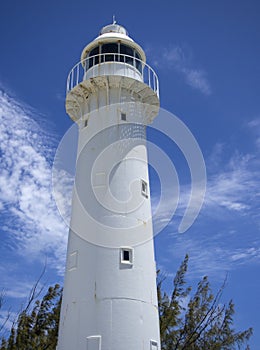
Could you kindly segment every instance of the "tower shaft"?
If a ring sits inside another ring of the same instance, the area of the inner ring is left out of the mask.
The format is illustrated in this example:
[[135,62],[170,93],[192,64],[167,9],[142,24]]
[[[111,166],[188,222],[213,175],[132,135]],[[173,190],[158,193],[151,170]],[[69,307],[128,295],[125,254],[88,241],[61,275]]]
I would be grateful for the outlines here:
[[[157,76],[145,62],[145,56],[141,48],[129,38],[123,27],[114,24],[103,29],[100,36],[83,50],[82,61],[74,67],[69,76],[66,104],[67,111],[79,126],[79,134],[76,173],[74,188],[65,277],[58,345],[58,350],[123,350],[160,349],[159,322],[158,315],[151,207],[146,142],[146,125],[151,122],[157,113],[159,104]],[[129,54],[122,53],[125,47],[129,48]]]

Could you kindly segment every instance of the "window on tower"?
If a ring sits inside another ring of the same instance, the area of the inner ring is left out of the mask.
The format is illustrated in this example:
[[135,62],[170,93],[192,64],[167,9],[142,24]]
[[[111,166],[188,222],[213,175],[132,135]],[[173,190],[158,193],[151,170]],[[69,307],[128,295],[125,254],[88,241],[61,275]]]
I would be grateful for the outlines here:
[[87,70],[96,65],[100,63],[107,62],[121,62],[129,64],[135,67],[142,74],[142,66],[141,57],[139,53],[132,47],[118,42],[108,43],[101,44],[92,49],[88,54],[85,69]]
[[120,258],[121,264],[123,264],[132,265],[133,263],[133,249],[129,247],[121,247],[120,252]]
[[158,345],[157,341],[151,340],[150,343],[150,350],[158,350]]
[[144,197],[148,198],[148,185],[146,181],[142,180],[141,181],[141,193]]
[[94,65],[98,64],[99,62],[99,55],[98,57],[99,51],[99,46],[96,47],[89,52],[88,57],[86,64],[86,70],[87,70],[93,66]]
[[126,113],[121,112],[121,119],[122,121],[126,121]]
[[139,72],[142,73],[142,67],[141,58],[138,52],[135,50],[134,52],[136,60],[135,61],[135,65]]
[[123,62],[128,63],[132,65],[133,65],[134,49],[126,45],[122,44],[120,44],[120,54],[123,54],[120,57],[120,61]]
[[93,336],[89,336],[86,338],[87,342],[86,347],[87,345],[86,349],[89,350],[100,350],[101,348],[101,335],[91,335]]
[[130,261],[130,254],[129,250],[123,250],[123,260],[126,261]]
[[118,47],[118,43],[109,43],[107,44],[103,44],[101,48],[101,53],[104,54],[101,58],[101,62],[114,61],[118,61],[118,56],[117,54],[119,50]]

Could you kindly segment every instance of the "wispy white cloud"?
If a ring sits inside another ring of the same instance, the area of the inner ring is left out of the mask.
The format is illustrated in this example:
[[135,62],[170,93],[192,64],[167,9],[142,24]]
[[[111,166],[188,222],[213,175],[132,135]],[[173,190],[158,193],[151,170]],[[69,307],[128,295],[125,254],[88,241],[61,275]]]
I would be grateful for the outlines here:
[[0,310],[0,324],[1,336],[5,336],[6,334],[8,335],[10,330],[14,324],[17,319],[17,313],[10,310]]
[[[260,240],[258,236],[259,228],[259,199],[260,195],[259,162],[257,154],[243,154],[236,151],[229,158],[224,144],[217,144],[207,162],[208,166],[208,173],[207,190],[203,207],[200,215],[191,230],[182,235],[177,233],[178,221],[188,204],[190,185],[181,186],[181,190],[178,208],[175,214],[175,218],[168,227],[167,232],[172,237],[167,249],[170,255],[181,260],[189,252],[193,273],[199,275],[209,274],[218,278],[223,278],[225,273],[239,264],[260,263]],[[171,201],[163,204],[165,209],[162,216],[155,219],[162,222],[170,215]],[[242,230],[240,224],[244,225]],[[167,261],[164,265],[168,265]]]
[[[214,169],[214,173],[209,169],[207,181],[207,189],[203,207],[203,212],[207,211],[213,214],[212,207],[226,209],[230,211],[241,212],[246,213],[256,208],[260,195],[260,180],[258,175],[259,167],[259,161],[256,154],[242,154],[236,151],[225,164],[221,159],[225,151],[224,145],[219,143],[206,163],[210,167]],[[189,199],[191,186],[189,185],[182,185],[180,189],[180,195],[177,215],[181,215],[182,211],[186,208]],[[165,208],[164,212],[166,217],[171,209],[170,203],[163,203]],[[153,202],[155,207],[158,201],[155,196]],[[165,220],[164,216],[160,218],[160,220]]]
[[183,75],[187,84],[193,88],[198,90],[206,95],[211,95],[211,88],[205,71],[201,69],[196,68],[192,66],[192,61],[190,56],[184,49],[179,46],[174,46],[176,47],[165,48],[163,52],[163,63],[167,66],[174,69]]
[[[187,85],[199,91],[206,96],[212,93],[211,85],[208,79],[206,71],[200,68],[194,66],[192,60],[191,55],[188,50],[179,46],[172,46],[162,49],[162,55],[159,62],[156,58],[153,63],[156,67],[163,68],[173,69],[177,72],[182,75]],[[153,56],[152,50],[150,48],[151,56]]]
[[[57,142],[45,133],[41,127],[35,121],[36,113],[0,92],[0,146],[1,162],[0,185],[0,208],[3,213],[2,226],[2,231],[9,235],[19,254],[36,259],[40,259],[47,254],[52,265],[56,268],[57,272],[62,274],[65,258],[67,235],[68,230],[58,212],[52,196],[51,178],[52,174],[52,159]],[[207,192],[201,218],[207,217],[224,218],[230,213],[236,213],[242,216],[248,216],[251,220],[258,217],[257,202],[259,198],[259,177],[257,171],[259,164],[256,155],[235,153],[230,157],[229,161],[223,164],[224,144],[218,144],[207,163],[214,169],[214,173],[209,174],[208,179]],[[197,273],[203,274],[209,270],[217,274],[228,269],[235,264],[241,264],[251,261],[260,261],[260,250],[255,247],[255,242],[251,241],[245,246],[227,246],[218,242],[225,241],[227,235],[237,235],[233,233],[214,232],[214,240],[210,232],[196,240],[188,234],[176,236],[171,250],[181,258],[188,252],[191,256],[192,264]],[[64,208],[64,215],[69,215],[67,206],[69,199],[63,196],[65,186],[71,189],[71,184],[66,174],[61,174],[60,179],[65,179],[66,183],[61,182],[60,187],[56,185],[56,197],[59,201],[60,208]],[[181,187],[180,201],[176,215],[177,219],[182,216],[189,198],[190,185]],[[155,218],[159,221],[167,220],[171,214],[171,202],[162,203],[164,208],[162,216]],[[24,297],[28,290],[30,283],[26,287],[18,283],[13,292],[15,297]],[[174,220],[169,228],[169,232],[176,232],[177,225]],[[254,129],[260,124],[255,120],[247,124]],[[172,60],[178,60],[182,53],[177,51],[175,59],[172,55]]]
[[205,71],[198,69],[193,69],[185,67],[180,71],[184,74],[187,84],[191,86],[193,88],[198,90],[204,94],[205,95],[210,95],[211,93],[211,88]]
[[207,232],[196,232],[189,235],[182,236],[174,235],[174,244],[168,247],[168,252],[176,258],[180,260],[188,253],[190,260],[190,264],[191,268],[189,273],[191,277],[200,277],[204,275],[210,275],[211,278],[218,280],[223,279],[227,272],[237,268],[238,265],[259,264],[260,260],[260,256],[259,241],[257,247],[255,247],[256,241],[250,241],[245,245],[243,241],[243,246],[237,247],[239,240],[244,240],[240,233],[235,231],[232,235],[228,230],[217,232],[213,226],[212,231],[208,228]]
[[260,118],[254,118],[254,119],[248,122],[247,127],[249,127],[250,131],[254,133],[255,135],[255,143],[259,151],[260,149]]
[[254,260],[258,260],[260,256],[260,248],[258,247],[249,247],[251,248],[243,249],[236,249],[232,255],[230,256],[230,260],[236,262],[236,264],[239,263],[243,264],[245,260],[250,260],[250,261]]
[[[20,280],[16,280],[15,285],[12,284],[13,280],[7,277],[6,279],[6,282],[3,281],[2,282],[3,285],[6,285],[4,291],[5,289],[4,297],[7,299],[13,298],[26,299],[29,297],[30,293],[31,290],[35,283],[35,282],[24,281]],[[6,283],[8,280],[9,284],[9,285]],[[10,285],[11,283],[12,287],[10,289]]]
[[[23,280],[15,279],[10,275],[3,275],[4,279],[1,280],[3,303],[0,309],[0,336],[4,335],[5,332],[9,332],[12,326],[15,325],[18,319],[18,316],[22,310],[29,306],[29,305],[30,300],[32,296],[34,301],[41,299],[46,292],[47,287],[43,281],[39,280],[38,282],[34,281],[30,281],[27,275],[27,278]],[[30,305],[32,308],[33,303]]]
[[68,230],[58,212],[52,196],[51,175],[51,164],[56,144],[55,139],[48,135],[36,121],[37,114],[22,104],[9,97],[1,90],[0,95],[0,146],[1,162],[0,185],[0,206],[4,214],[3,218],[2,229],[13,241],[17,248],[17,252],[31,259],[42,259],[42,255],[50,255],[50,260],[53,256],[56,261],[54,266],[60,271],[64,265],[67,235]]
[[187,84],[193,88],[198,90],[206,95],[211,95],[211,88],[207,76],[206,72],[204,70],[193,67],[190,58],[187,54],[184,49],[179,46],[173,47],[164,49],[163,60],[166,66],[170,67],[174,69],[183,75]]
[[190,266],[192,266],[192,269],[190,269],[190,276],[196,277],[206,275],[211,275],[211,277],[217,277],[222,279],[226,273],[230,269],[230,265],[228,257],[228,249],[219,244],[217,239],[220,238],[219,235],[214,234],[214,239],[211,232],[207,232],[207,234],[192,235],[186,235],[185,237],[175,236],[176,239],[174,243],[174,249],[172,250],[172,254],[177,255],[179,259],[183,259],[186,253],[190,258]]
[[259,192],[260,184],[257,169],[257,164],[258,162],[256,157],[252,155],[243,155],[236,153],[230,160],[228,164],[223,168],[217,173],[209,178],[207,189],[206,202],[205,204],[209,209],[213,206],[219,206],[227,209],[233,211],[246,212],[253,209],[260,194]]

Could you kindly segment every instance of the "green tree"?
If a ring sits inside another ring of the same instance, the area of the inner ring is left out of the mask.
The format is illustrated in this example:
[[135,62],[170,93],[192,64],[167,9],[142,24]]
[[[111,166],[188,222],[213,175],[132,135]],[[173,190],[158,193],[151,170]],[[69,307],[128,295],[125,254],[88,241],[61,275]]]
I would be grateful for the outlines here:
[[233,327],[234,305],[232,300],[226,305],[221,304],[221,298],[225,284],[225,281],[215,297],[211,289],[207,277],[204,277],[198,284],[197,289],[193,295],[191,295],[191,288],[187,286],[185,276],[188,266],[188,258],[187,254],[175,276],[173,283],[173,291],[170,297],[162,289],[162,285],[163,279],[158,282],[158,299],[162,350],[226,350],[241,349],[243,345],[248,349],[250,348],[246,344],[252,334],[252,328],[241,332],[236,332]]
[[17,324],[12,327],[8,340],[2,339],[1,350],[55,350],[56,348],[58,333],[59,316],[62,294],[62,288],[57,284],[54,286],[49,288],[47,292],[41,300],[36,300],[31,311],[30,306],[34,299],[35,293],[33,292],[25,309],[18,316]]
[[[221,303],[222,294],[225,286],[225,281],[215,297],[212,292],[207,277],[204,277],[198,284],[196,291],[192,294],[192,289],[188,286],[185,278],[188,266],[188,256],[186,256],[177,272],[173,282],[173,290],[170,296],[162,289],[163,282],[159,273],[158,290],[158,304],[159,308],[161,340],[162,350],[235,350],[244,348],[252,333],[251,328],[241,332],[237,332],[233,327],[234,305],[231,300],[226,306]],[[2,339],[0,350],[55,350],[57,342],[60,309],[62,294],[62,288],[58,285],[50,287],[44,297],[40,300],[36,300],[34,296],[40,296],[36,293],[37,283],[33,289],[26,308],[20,314],[16,323],[12,328],[8,339]],[[248,350],[249,346],[245,347]]]

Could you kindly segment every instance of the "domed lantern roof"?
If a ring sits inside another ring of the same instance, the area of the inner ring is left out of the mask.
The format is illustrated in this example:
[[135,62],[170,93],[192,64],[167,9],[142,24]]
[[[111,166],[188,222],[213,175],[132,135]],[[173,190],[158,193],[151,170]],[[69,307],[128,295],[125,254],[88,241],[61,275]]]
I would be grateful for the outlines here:
[[111,24],[107,25],[102,28],[98,37],[97,37],[83,49],[81,56],[81,61],[83,61],[94,48],[100,45],[110,43],[119,43],[124,44],[128,46],[137,51],[139,55],[141,60],[145,63],[146,61],[146,56],[143,50],[133,39],[129,37],[127,30],[122,26],[118,24],[115,21]]

